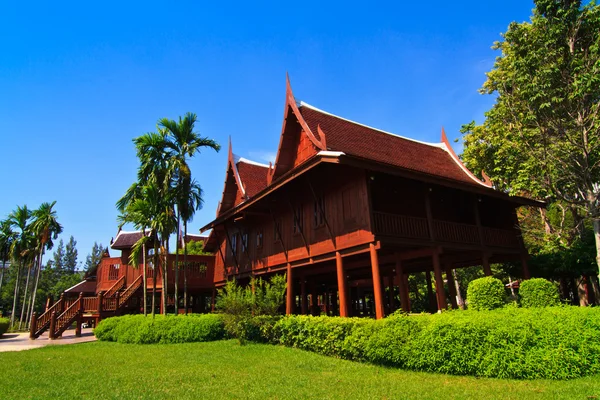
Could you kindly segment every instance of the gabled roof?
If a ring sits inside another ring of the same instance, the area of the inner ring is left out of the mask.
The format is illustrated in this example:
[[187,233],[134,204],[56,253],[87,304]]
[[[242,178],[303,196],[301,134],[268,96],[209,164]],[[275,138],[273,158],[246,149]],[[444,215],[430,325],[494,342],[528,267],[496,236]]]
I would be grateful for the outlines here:
[[392,166],[466,183],[492,187],[491,182],[483,182],[473,175],[461,162],[452,149],[442,128],[442,143],[428,143],[407,138],[377,129],[334,115],[302,102],[299,110],[310,129],[318,132],[326,137],[328,150],[342,152],[348,155],[374,161]]
[[96,280],[94,279],[87,279],[69,288],[64,291],[66,293],[74,293],[78,294],[83,292],[84,293],[94,293],[96,289]]
[[[111,248],[119,250],[128,249],[132,248],[135,243],[144,236],[142,231],[126,231],[120,230],[117,235],[115,239],[111,241]],[[150,236],[150,232],[149,229],[146,233],[146,236]]]

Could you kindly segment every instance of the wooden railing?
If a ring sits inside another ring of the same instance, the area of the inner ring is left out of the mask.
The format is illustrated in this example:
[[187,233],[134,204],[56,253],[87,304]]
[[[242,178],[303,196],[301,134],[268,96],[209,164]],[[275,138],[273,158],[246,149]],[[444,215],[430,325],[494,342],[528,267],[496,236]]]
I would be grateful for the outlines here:
[[98,303],[99,305],[98,297],[84,297],[83,300],[83,308],[85,312],[96,311],[98,310]]
[[412,217],[380,212],[373,212],[374,224],[374,231],[383,235],[398,236],[408,238],[416,238],[425,239],[429,238],[429,232],[427,220],[426,218]]
[[480,243],[479,232],[477,226],[473,225],[434,220],[433,225],[436,240],[447,242],[463,243],[476,244]]
[[519,247],[521,243],[519,237],[520,233],[515,229],[509,230],[503,229],[489,228],[485,227],[481,229],[483,234],[485,244],[496,247],[505,247],[512,248]]
[[[474,244],[480,244],[483,238],[483,244],[488,246],[495,247],[518,248],[520,245],[519,231],[516,229],[502,229],[482,227],[482,238],[479,235],[479,228],[475,225],[459,223],[437,220],[433,220],[432,225],[435,241],[455,243]],[[425,218],[408,216],[379,212],[373,212],[373,223],[374,233],[382,235],[416,239],[429,239],[430,237],[427,219]]]
[[117,304],[117,308],[126,303],[131,297],[142,285],[143,280],[143,276],[138,276],[134,281],[126,290],[121,293],[119,300],[119,304]]
[[117,307],[117,299],[116,297],[106,298],[107,297],[103,298],[102,309],[104,311],[115,311]]
[[125,285],[125,276],[122,276],[105,292],[104,296],[105,298],[110,297],[114,297],[117,291],[121,290]]
[[56,302],[50,307],[42,314],[33,318],[30,328],[30,339],[34,339],[40,336],[44,331],[48,329],[51,319],[53,313],[59,314],[63,312],[65,301],[63,295],[61,295],[60,299]]
[[51,318],[50,325],[49,338],[54,339],[59,336],[78,318],[82,315],[83,309],[83,297],[81,293],[77,300],[76,300],[57,317],[54,311]]

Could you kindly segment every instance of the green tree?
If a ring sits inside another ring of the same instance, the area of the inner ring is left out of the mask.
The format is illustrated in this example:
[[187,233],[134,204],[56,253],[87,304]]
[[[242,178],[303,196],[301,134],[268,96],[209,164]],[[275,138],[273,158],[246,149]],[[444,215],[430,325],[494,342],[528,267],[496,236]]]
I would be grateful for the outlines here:
[[103,256],[104,252],[104,247],[96,242],[95,241],[91,251],[86,257],[86,260],[84,266],[84,271],[89,272],[96,268],[100,262]]
[[10,250],[11,256],[16,273],[12,311],[11,314],[11,326],[14,326],[16,313],[20,296],[20,282],[22,269],[27,273],[24,296],[22,307],[25,306],[26,296],[30,273],[30,267],[28,264],[30,260],[30,256],[33,251],[33,238],[30,233],[29,226],[32,211],[25,206],[19,206],[8,215],[8,220],[11,227],[15,229],[16,234]]
[[62,271],[66,270],[65,261],[66,257],[64,242],[61,238],[58,243],[57,247],[53,254],[52,258],[53,258],[52,264],[55,271],[60,274]]
[[77,268],[77,260],[78,254],[76,246],[77,242],[72,235],[65,247],[65,252],[63,264],[68,273],[73,274]]
[[463,128],[465,147],[463,157],[468,167],[477,170],[484,169],[500,189],[516,194],[526,194],[544,198],[551,202],[560,201],[572,208],[574,216],[581,216],[592,223],[596,246],[596,264],[600,272],[600,23],[600,8],[594,0],[583,5],[581,1],[567,0],[536,0],[531,22],[511,23],[501,42],[496,42],[493,48],[502,51],[482,89],[482,93],[497,94],[495,105],[487,113],[483,125],[470,124]]
[[6,264],[10,259],[10,252],[12,244],[15,238],[15,234],[12,230],[9,220],[0,221],[0,261],[2,264],[2,269],[0,273],[0,293],[4,279]]

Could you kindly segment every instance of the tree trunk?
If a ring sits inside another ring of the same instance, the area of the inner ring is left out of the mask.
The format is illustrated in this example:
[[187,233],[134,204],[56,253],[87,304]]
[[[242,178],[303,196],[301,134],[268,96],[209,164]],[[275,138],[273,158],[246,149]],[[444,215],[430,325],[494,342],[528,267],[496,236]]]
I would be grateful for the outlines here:
[[581,307],[585,307],[589,305],[588,301],[587,290],[587,284],[585,276],[580,276],[577,280],[577,285],[579,301],[579,304]]
[[2,271],[0,271],[0,294],[1,292],[3,281],[5,266],[6,261],[4,259],[2,262]]
[[[147,316],[147,259],[146,246],[144,241],[142,246],[143,256],[143,270],[142,274],[143,278],[143,310],[144,316]],[[143,231],[144,239],[146,235],[146,231],[144,226]]]
[[38,267],[35,282],[32,298],[32,302],[31,309],[29,315],[29,319],[30,321],[34,311],[37,293],[38,284],[42,266],[42,262],[44,253],[44,249],[42,247],[42,250],[39,256],[38,263]]
[[23,302],[21,307],[21,311],[19,323],[19,329],[20,331],[22,325],[27,298],[28,291],[29,287],[29,280],[31,273],[31,268],[29,268],[27,272],[27,277],[25,287]]
[[600,218],[596,218],[594,219],[593,220],[593,228],[595,240],[596,248],[596,258],[598,269],[598,275],[600,279]]
[[152,297],[152,317],[154,318],[155,314],[156,300],[156,283],[158,264],[158,249],[157,242],[158,241],[154,240],[154,252],[153,257],[154,261],[153,270],[153,276]]
[[17,277],[16,279],[14,293],[12,310],[11,315],[11,329],[13,328],[15,321],[15,314],[16,312],[19,295],[20,274],[21,270],[21,265],[17,265]]
[[161,266],[162,276],[162,294],[161,298],[162,310],[162,314],[166,316],[167,310],[166,311],[167,303],[167,274],[168,266],[165,241],[163,241],[162,247],[163,251],[162,258]]
[[187,236],[187,221],[184,221],[184,270],[183,268],[184,276],[184,303],[185,315],[189,314],[188,313],[188,296],[187,275],[187,247],[185,243],[185,240]]
[[456,269],[453,269],[452,272],[454,283],[455,284],[457,301],[459,307],[462,311],[465,307],[464,306],[464,302],[460,289],[460,285],[457,274]]
[[174,288],[175,310],[175,314],[178,315],[178,290],[179,268],[179,261],[178,263],[179,258],[180,238],[181,231],[180,226],[180,214],[178,209],[177,223],[177,227],[176,248],[174,274],[175,272],[174,283]]
[[552,228],[548,220],[546,213],[546,209],[541,207],[539,209],[541,219],[545,229],[545,233],[547,234],[551,234],[552,232]]

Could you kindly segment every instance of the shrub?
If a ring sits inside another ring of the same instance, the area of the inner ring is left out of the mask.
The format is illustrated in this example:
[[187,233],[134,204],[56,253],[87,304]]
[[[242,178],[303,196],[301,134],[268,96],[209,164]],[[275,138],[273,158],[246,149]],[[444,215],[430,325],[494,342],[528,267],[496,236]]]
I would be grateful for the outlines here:
[[10,324],[10,320],[7,318],[1,318],[0,316],[0,338],[8,329]]
[[154,317],[139,315],[131,315],[108,318],[100,322],[94,332],[97,338],[102,341],[113,341],[121,343],[132,343],[136,344],[202,342],[223,339],[225,335],[224,325],[222,316],[213,314],[195,315],[166,316],[160,315]]
[[523,281],[520,285],[519,291],[520,303],[522,307],[540,307],[555,306],[560,304],[560,296],[557,287],[551,282],[542,278],[535,278]]
[[332,356],[419,371],[488,377],[527,379],[564,379],[600,373],[600,309],[592,308],[566,307],[534,308],[528,309],[509,307],[490,311],[455,311],[433,315],[392,316],[382,320],[329,317],[287,316],[275,323],[274,334],[269,341]]
[[503,306],[506,301],[506,294],[504,286],[500,280],[492,277],[485,277],[476,279],[469,283],[467,291],[468,308],[475,310],[492,310]]

